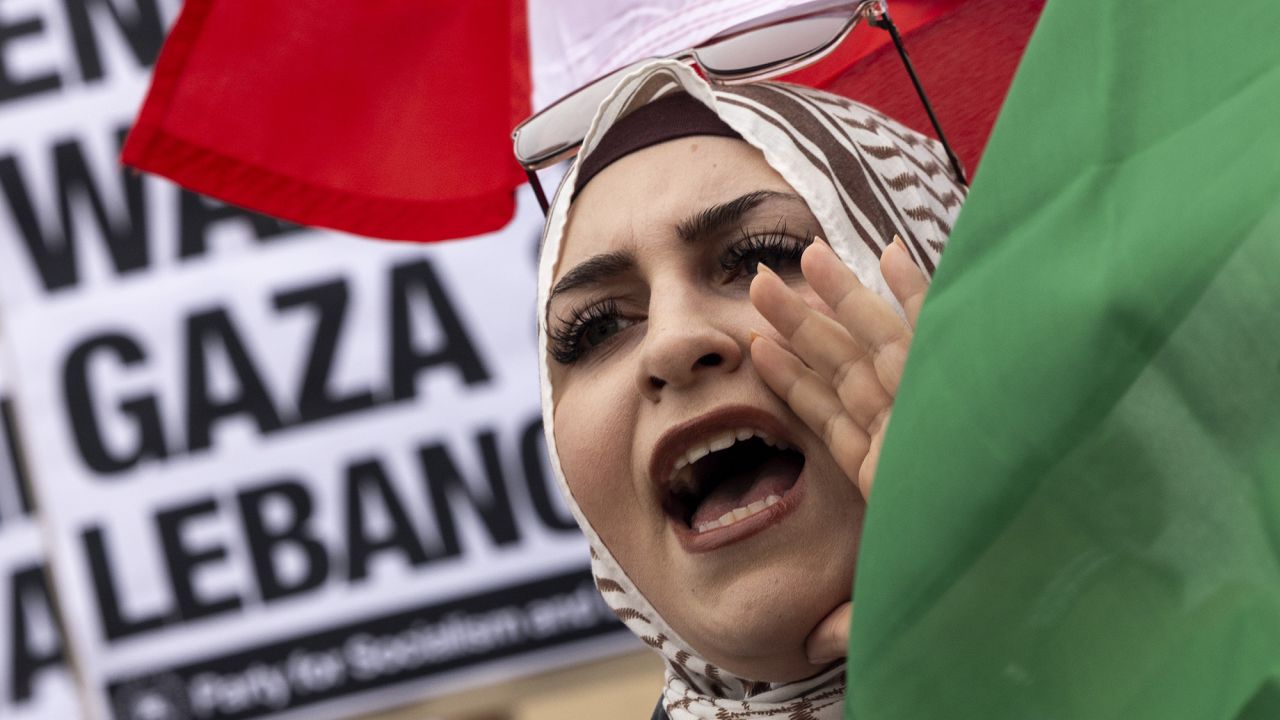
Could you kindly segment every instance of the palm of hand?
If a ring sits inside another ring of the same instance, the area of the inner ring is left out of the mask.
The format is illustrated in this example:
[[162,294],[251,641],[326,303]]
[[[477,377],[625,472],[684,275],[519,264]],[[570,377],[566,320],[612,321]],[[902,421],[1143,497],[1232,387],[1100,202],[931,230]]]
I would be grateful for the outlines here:
[[[905,322],[886,300],[864,286],[825,243],[817,240],[805,252],[800,265],[805,279],[825,306],[813,307],[763,264],[751,287],[751,301],[780,336],[781,342],[755,332],[751,340],[751,359],[762,379],[827,446],[843,473],[857,484],[865,499],[870,496],[881,447],[920,309],[928,288],[928,280],[911,259],[904,243],[897,237],[881,256],[881,270],[891,291],[906,312]],[[852,608],[847,602],[828,616],[812,633],[806,646],[812,663],[821,664],[845,655]]]

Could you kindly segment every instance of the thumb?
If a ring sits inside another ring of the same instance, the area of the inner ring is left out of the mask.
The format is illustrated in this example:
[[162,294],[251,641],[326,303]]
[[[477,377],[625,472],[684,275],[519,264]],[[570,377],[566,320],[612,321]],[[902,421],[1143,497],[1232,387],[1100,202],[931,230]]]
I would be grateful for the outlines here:
[[846,657],[852,614],[852,602],[846,602],[837,608],[817,625],[807,638],[805,649],[809,662],[815,665],[823,665],[842,657]]

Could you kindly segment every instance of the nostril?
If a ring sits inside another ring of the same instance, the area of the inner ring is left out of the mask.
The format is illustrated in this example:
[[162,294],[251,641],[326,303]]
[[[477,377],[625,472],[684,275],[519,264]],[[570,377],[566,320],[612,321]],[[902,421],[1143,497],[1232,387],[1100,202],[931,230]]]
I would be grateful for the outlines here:
[[721,355],[717,353],[709,353],[698,358],[696,365],[704,367],[714,367],[719,365],[724,361]]
[[666,385],[666,381],[662,379],[655,376],[649,376],[649,382],[652,388],[656,390],[660,390]]

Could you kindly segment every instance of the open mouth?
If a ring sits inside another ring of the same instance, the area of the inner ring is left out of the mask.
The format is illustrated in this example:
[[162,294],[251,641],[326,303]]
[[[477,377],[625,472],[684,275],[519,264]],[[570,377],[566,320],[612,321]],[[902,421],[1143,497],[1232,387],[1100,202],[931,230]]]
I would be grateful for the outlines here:
[[688,448],[675,461],[663,500],[663,508],[668,515],[699,535],[734,525],[765,511],[781,501],[795,485],[805,464],[804,454],[787,443],[753,427],[724,431]]

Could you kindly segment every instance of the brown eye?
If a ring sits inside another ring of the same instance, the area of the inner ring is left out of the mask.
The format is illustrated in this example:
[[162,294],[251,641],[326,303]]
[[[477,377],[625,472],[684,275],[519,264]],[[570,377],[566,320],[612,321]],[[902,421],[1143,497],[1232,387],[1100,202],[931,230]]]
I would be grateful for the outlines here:
[[730,280],[753,277],[758,271],[758,266],[762,263],[779,272],[798,269],[801,256],[811,241],[787,235],[785,231],[785,225],[780,225],[775,231],[762,234],[748,234],[744,231],[739,240],[727,248],[720,262],[721,268]]
[[593,348],[601,344],[624,327],[620,318],[615,317],[601,319],[587,325],[582,331],[582,341],[588,346]]
[[757,274],[759,270],[758,266],[762,263],[774,269],[782,269],[790,262],[797,260],[799,256],[789,249],[766,249],[746,254],[743,260],[742,272],[750,276]]
[[568,318],[560,321],[560,327],[549,333],[549,349],[554,359],[561,364],[571,364],[588,355],[594,350],[610,342],[616,334],[637,322],[622,315],[615,301],[610,300],[573,311]]

